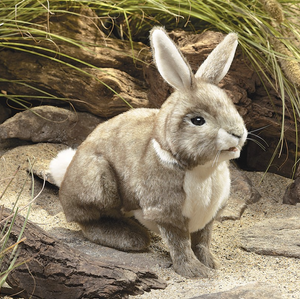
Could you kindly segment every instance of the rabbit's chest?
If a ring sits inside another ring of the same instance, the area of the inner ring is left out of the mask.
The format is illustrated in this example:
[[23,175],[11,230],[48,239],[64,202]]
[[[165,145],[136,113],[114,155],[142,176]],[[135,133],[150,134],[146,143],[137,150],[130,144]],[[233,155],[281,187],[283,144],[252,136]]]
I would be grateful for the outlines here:
[[203,228],[215,217],[217,213],[225,204],[229,196],[230,188],[230,174],[226,163],[222,163],[215,168],[209,167],[199,166],[192,170],[186,172],[184,182],[184,190],[186,194],[186,199],[184,203],[182,212],[185,217],[189,218],[189,231],[194,232]]

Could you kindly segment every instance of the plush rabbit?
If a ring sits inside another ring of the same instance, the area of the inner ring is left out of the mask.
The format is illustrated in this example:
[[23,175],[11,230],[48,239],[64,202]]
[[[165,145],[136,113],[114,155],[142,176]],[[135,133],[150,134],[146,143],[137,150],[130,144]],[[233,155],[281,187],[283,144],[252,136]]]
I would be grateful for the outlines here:
[[[79,223],[85,236],[90,240],[99,244],[126,251],[137,251],[144,250],[150,242],[147,228],[161,234],[169,248],[175,271],[186,277],[207,276],[209,268],[216,268],[216,263],[209,249],[213,220],[226,203],[230,190],[230,174],[228,168],[228,161],[238,157],[248,134],[243,121],[229,97],[217,85],[227,72],[232,62],[237,44],[237,36],[232,32],[216,47],[194,75],[189,65],[177,47],[162,28],[156,27],[151,32],[150,39],[156,65],[161,75],[175,90],[160,109],[133,109],[99,125],[75,151],[71,150],[63,151],[51,162],[50,169],[55,180],[60,189],[59,195],[67,220]],[[134,215],[137,221],[127,216]]]

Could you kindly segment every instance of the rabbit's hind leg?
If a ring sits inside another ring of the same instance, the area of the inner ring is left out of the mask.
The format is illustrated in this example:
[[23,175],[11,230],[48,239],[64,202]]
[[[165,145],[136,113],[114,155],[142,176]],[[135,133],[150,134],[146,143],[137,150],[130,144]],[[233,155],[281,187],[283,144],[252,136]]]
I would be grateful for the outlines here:
[[130,219],[125,217],[121,211],[122,207],[122,201],[119,194],[116,176],[113,169],[107,160],[102,155],[92,155],[85,152],[83,148],[74,158],[68,169],[60,189],[60,198],[67,220],[77,222],[81,227],[84,235],[91,241],[106,246],[126,251],[139,251],[144,250],[149,244],[150,240],[147,229]]
[[110,247],[124,251],[142,251],[146,249],[150,243],[150,239],[148,231],[143,227],[134,221],[128,218],[123,217],[117,218],[103,216],[99,220],[85,223],[80,223],[84,236],[93,242],[105,246]]

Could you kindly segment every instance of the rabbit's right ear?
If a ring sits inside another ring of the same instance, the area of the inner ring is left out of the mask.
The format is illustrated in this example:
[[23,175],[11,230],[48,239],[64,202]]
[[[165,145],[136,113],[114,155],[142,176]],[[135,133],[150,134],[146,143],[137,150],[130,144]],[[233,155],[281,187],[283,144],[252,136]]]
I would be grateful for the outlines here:
[[150,37],[151,47],[152,45],[153,56],[158,70],[166,82],[176,89],[182,90],[186,90],[191,88],[192,83],[194,75],[193,75],[189,65],[173,41],[169,37],[163,28],[159,27],[155,27],[151,32]]

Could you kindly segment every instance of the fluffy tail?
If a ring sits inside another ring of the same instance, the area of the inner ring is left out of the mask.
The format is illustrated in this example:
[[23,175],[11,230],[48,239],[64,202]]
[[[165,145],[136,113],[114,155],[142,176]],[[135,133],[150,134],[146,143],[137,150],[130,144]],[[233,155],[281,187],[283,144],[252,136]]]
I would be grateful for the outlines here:
[[59,152],[57,156],[50,162],[49,169],[52,177],[55,183],[58,187],[60,187],[67,169],[73,158],[76,152],[76,150],[71,148],[69,148]]

